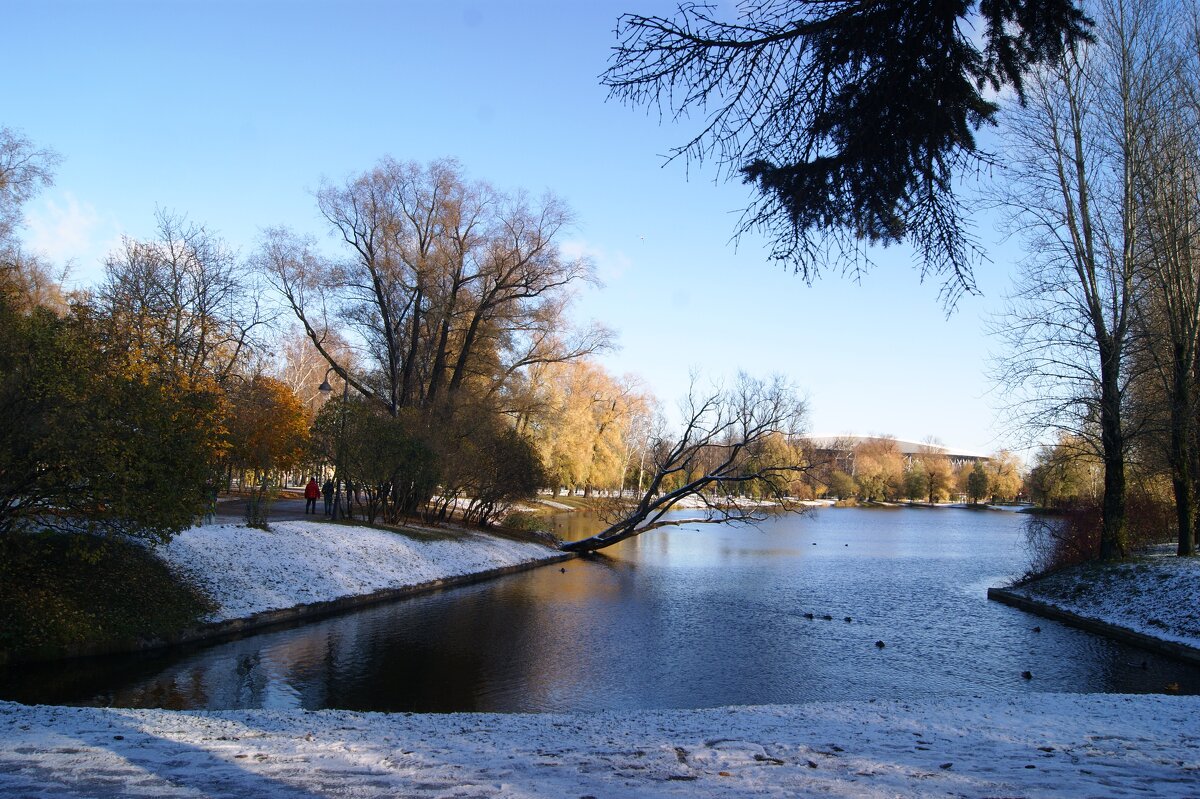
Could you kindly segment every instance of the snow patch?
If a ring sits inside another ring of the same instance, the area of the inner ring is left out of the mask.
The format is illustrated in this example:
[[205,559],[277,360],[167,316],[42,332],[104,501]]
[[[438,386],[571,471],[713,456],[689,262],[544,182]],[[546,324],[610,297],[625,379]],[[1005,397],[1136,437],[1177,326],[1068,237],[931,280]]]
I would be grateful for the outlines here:
[[197,527],[185,531],[157,550],[171,568],[207,592],[220,607],[206,621],[220,621],[249,616],[259,612],[330,600],[552,558],[560,553],[538,544],[510,540],[475,532],[441,530],[427,534],[408,535],[373,528],[300,521],[273,521],[269,531],[232,524]]
[[1055,606],[1078,615],[1123,627],[1148,636],[1200,648],[1200,559],[1161,552],[1125,562],[1109,564],[1089,564],[1069,569],[1008,589],[1011,593]]

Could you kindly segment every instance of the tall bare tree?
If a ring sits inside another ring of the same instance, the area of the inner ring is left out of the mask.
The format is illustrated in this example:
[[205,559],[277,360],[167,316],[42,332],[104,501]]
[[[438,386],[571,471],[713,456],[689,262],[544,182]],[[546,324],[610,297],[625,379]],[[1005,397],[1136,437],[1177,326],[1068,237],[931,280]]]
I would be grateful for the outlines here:
[[255,277],[220,238],[180,215],[161,210],[156,213],[157,237],[143,241],[126,237],[106,261],[104,281],[98,291],[98,301],[114,325],[114,337],[125,340],[131,352],[191,376],[209,375],[221,385],[243,365],[261,342],[260,337],[271,317],[259,300],[261,293],[254,284]]
[[38,148],[18,131],[5,127],[0,127],[0,256],[6,249],[15,245],[15,233],[22,223],[21,207],[41,189],[52,184],[54,168],[61,158],[51,150]]
[[1166,401],[1166,458],[1173,486],[1178,533],[1178,555],[1194,554],[1199,534],[1196,485],[1197,434],[1198,386],[1197,364],[1200,357],[1200,12],[1193,8],[1190,15],[1167,13],[1166,27],[1178,35],[1159,57],[1159,63],[1169,82],[1158,103],[1149,109],[1153,113],[1146,130],[1147,156],[1136,175],[1136,194],[1141,213],[1141,239],[1146,285],[1139,307],[1139,326],[1148,346],[1142,350],[1160,390],[1152,391],[1152,402]]
[[[467,182],[455,161],[437,161],[425,166],[387,159],[341,186],[325,185],[317,194],[318,206],[346,253],[338,259],[322,255],[313,243],[282,229],[268,230],[260,255],[261,263],[322,357],[359,393],[375,401],[394,417],[403,408],[430,408],[453,403],[466,386],[479,396],[501,395],[517,373],[533,364],[574,359],[606,345],[608,333],[596,327],[571,334],[562,318],[571,287],[591,276],[588,262],[564,258],[557,240],[573,218],[562,202],[550,195],[536,202],[522,194],[504,195],[486,184]],[[362,370],[353,373],[329,344],[335,336],[351,345]]]
[[1078,46],[1050,67],[1036,72],[1026,87],[1027,107],[1014,110],[1008,144],[1007,188],[1000,195],[1013,227],[1026,237],[1027,261],[1003,327],[1011,350],[1002,378],[1023,391],[1019,412],[1033,426],[1089,437],[1104,465],[1100,554],[1106,560],[1124,555],[1126,544],[1126,464],[1134,427],[1126,416],[1136,300],[1142,288],[1136,178],[1147,164],[1147,126],[1168,82],[1159,62],[1167,39],[1159,5],[1151,0],[1101,0],[1094,44]]
[[55,278],[49,264],[22,248],[18,233],[22,223],[23,206],[40,190],[52,184],[54,168],[61,159],[51,150],[38,148],[20,133],[10,128],[0,127],[0,291],[9,292],[8,301],[22,305],[25,311],[39,305],[62,312],[66,307],[61,286],[61,276]]

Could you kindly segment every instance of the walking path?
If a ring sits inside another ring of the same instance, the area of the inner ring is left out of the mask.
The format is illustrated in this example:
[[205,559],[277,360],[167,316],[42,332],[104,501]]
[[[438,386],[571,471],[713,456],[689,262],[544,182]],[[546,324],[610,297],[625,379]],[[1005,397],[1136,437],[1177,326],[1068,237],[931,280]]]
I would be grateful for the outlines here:
[[[289,493],[273,501],[269,507],[269,521],[320,520],[326,518],[323,513],[323,500],[317,502],[318,514],[305,514],[305,501],[302,496],[298,498]],[[222,497],[216,508],[216,522],[221,523],[233,523],[244,522],[246,517],[247,499],[239,496]]]

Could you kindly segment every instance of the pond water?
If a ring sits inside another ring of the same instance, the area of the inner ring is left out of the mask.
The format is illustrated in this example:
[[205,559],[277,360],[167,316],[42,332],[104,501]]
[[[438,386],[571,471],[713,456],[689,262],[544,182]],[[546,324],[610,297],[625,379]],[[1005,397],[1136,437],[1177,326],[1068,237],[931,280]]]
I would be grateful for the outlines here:
[[[179,708],[334,708],[389,711],[583,711],[1058,691],[1083,692],[1157,692],[1176,682],[1184,693],[1200,693],[1200,670],[986,600],[986,590],[1025,569],[1020,514],[946,509],[822,509],[803,517],[777,517],[758,527],[707,525],[653,531],[614,547],[606,554],[191,650],[12,669],[0,678],[0,697],[28,702]],[[561,531],[581,536],[594,526],[585,516],[560,518]]]

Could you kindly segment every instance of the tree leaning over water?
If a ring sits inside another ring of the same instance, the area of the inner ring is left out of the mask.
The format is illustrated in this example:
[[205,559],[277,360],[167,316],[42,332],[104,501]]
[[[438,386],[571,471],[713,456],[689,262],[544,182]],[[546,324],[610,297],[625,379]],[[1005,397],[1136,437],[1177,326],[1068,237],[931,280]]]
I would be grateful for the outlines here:
[[[566,551],[595,551],[659,527],[693,523],[752,522],[764,519],[766,510],[799,511],[804,508],[793,499],[797,481],[810,470],[801,438],[807,409],[794,388],[778,376],[765,381],[740,374],[731,386],[703,392],[695,385],[681,405],[682,427],[678,434],[661,433],[651,447],[647,489],[632,501],[616,501],[606,514],[609,526],[593,537],[560,545]],[[690,498],[700,501],[701,509],[686,519],[666,515]]]
[[718,20],[715,6],[688,2],[671,18],[626,14],[617,21],[618,42],[602,79],[612,95],[633,105],[650,106],[677,118],[701,115],[700,131],[671,154],[689,161],[717,160],[721,176],[736,176],[756,186],[759,199],[744,213],[738,233],[759,229],[774,241],[773,255],[810,281],[828,266],[857,275],[869,266],[864,247],[909,241],[919,257],[922,272],[943,278],[943,297],[949,306],[964,291],[974,291],[972,269],[976,254],[954,182],[989,159],[978,149],[974,131],[996,120],[1000,106],[985,94],[1010,87],[1022,97],[1027,73],[1037,65],[1051,62],[1088,36],[1089,22],[1075,0],[994,0],[915,3],[910,0],[742,0],[735,21]]

